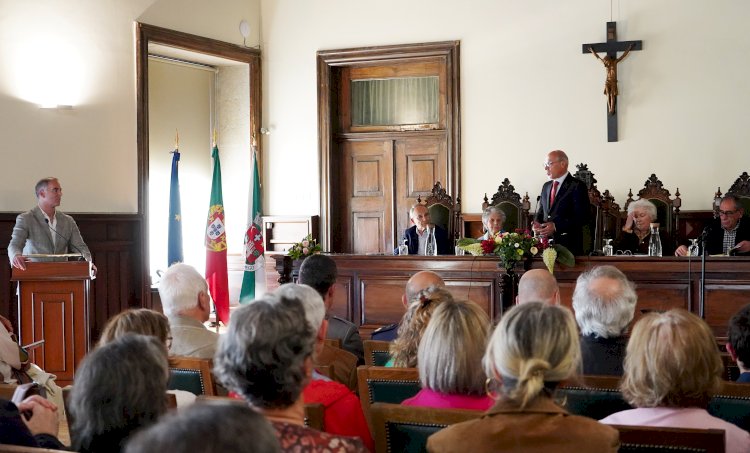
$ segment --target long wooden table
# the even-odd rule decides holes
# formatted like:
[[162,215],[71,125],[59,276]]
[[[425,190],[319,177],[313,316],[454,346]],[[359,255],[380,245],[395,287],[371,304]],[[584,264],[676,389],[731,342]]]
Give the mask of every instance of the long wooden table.
[[[483,307],[493,320],[497,321],[505,310],[512,305],[514,296],[508,280],[503,278],[505,270],[498,267],[498,259],[483,257],[461,256],[426,257],[418,256],[371,256],[331,254],[338,267],[339,275],[333,313],[358,325],[364,338],[368,338],[371,331],[380,326],[398,322],[404,311],[401,299],[406,282],[414,273],[423,270],[432,270],[444,278],[449,289],[455,296],[471,300]],[[639,298],[636,313],[636,319],[651,310],[665,310],[676,307],[684,308],[704,318],[717,336],[725,336],[727,323],[730,317],[743,306],[750,303],[750,258],[732,257],[706,258],[705,298],[702,305],[700,301],[701,264],[699,259],[669,257],[659,258],[634,256],[630,257],[577,257],[575,267],[567,268],[558,264],[554,274],[559,283],[563,305],[569,306],[577,277],[585,270],[598,265],[609,264],[617,267],[636,283]],[[274,255],[281,282],[295,278],[300,263]],[[540,258],[530,262],[530,268],[545,268]]]

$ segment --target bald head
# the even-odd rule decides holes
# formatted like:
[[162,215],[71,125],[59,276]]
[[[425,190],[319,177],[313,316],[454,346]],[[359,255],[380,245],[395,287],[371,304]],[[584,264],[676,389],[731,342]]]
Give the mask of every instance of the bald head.
[[430,271],[420,271],[412,276],[406,284],[405,293],[403,297],[404,305],[407,305],[409,301],[413,300],[419,292],[431,286],[435,286],[441,288],[445,288],[445,281],[437,274]]
[[541,302],[555,305],[560,303],[560,299],[559,288],[556,280],[552,274],[546,269],[533,269],[524,273],[519,281],[518,292],[516,299],[516,304],[522,304],[528,302]]

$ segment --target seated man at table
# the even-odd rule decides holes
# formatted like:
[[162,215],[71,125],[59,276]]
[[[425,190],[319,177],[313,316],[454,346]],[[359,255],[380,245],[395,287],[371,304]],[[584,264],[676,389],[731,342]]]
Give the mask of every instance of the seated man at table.
[[[402,296],[402,302],[405,308],[408,306],[409,302],[415,299],[420,292],[431,286],[435,286],[441,288],[445,288],[445,282],[439,275],[431,271],[420,271],[413,275],[408,281],[406,285],[404,294]],[[399,323],[395,323],[378,328],[372,332],[370,339],[380,341],[392,341],[396,339]]]
[[[406,230],[402,239],[398,245],[406,243],[410,255],[427,255],[426,250],[432,238],[433,233],[437,244],[437,254],[442,255],[446,255],[453,254],[452,245],[445,230],[439,226],[430,224],[430,213],[426,206],[419,204],[414,204],[410,210],[410,220],[414,225]],[[396,248],[395,254],[398,249]]]
[[[744,210],[735,196],[727,195],[721,199],[719,211],[719,219],[714,219],[704,230],[707,255],[731,254],[742,255],[750,255],[750,219],[744,218]],[[681,245],[675,252],[675,256],[685,256],[688,251],[687,245]]]
[[623,361],[626,354],[627,340],[624,333],[634,316],[637,299],[635,287],[620,270],[612,265],[597,266],[581,274],[577,280],[572,303],[575,316],[581,332],[581,349],[583,374],[592,375],[610,375],[621,376],[623,372]]
[[750,383],[750,305],[746,305],[730,319],[728,331],[728,341],[726,347],[732,359],[740,369],[740,375],[737,382],[742,383]]

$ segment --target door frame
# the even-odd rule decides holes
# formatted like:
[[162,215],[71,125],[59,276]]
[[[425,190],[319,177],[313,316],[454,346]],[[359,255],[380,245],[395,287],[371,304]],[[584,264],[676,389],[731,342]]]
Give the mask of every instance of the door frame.
[[447,165],[448,181],[443,182],[446,191],[456,199],[460,199],[460,164],[461,160],[460,149],[460,41],[446,41],[442,42],[355,48],[317,51],[318,110],[318,141],[319,149],[321,242],[325,250],[331,251],[332,235],[336,226],[339,194],[332,190],[332,177],[337,177],[339,168],[333,154],[336,150],[335,141],[335,131],[337,126],[338,72],[341,68],[380,62],[384,64],[402,62],[429,57],[445,57],[447,80],[446,101]]

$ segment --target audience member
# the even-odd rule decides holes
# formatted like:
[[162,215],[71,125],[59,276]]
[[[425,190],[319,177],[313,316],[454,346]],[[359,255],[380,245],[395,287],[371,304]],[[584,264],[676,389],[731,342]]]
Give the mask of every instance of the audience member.
[[316,332],[307,321],[302,303],[294,298],[286,298],[274,293],[265,296],[239,308],[232,314],[227,333],[221,338],[215,359],[214,371],[218,379],[228,388],[262,411],[271,422],[275,430],[283,451],[312,452],[362,452],[367,451],[359,439],[339,436],[314,430],[304,425],[304,401],[301,392],[311,378],[313,366],[312,356],[316,340]]
[[[156,337],[164,346],[166,351],[168,350],[172,340],[169,323],[167,318],[164,314],[148,309],[132,309],[126,310],[112,317],[105,326],[102,333],[98,344],[101,346],[111,342],[118,338],[128,334],[138,334]],[[189,405],[195,402],[197,395],[184,390],[175,389],[171,389],[166,391],[175,396],[177,406],[181,408]]]
[[281,451],[275,432],[265,417],[247,405],[222,402],[197,404],[178,412],[174,412],[165,416],[156,424],[138,433],[129,440],[125,449],[125,453],[191,453],[195,452],[206,453],[275,453]]
[[[627,209],[628,213],[625,225],[622,228],[622,232],[613,247],[615,251],[628,251],[633,254],[648,254],[651,235],[650,223],[658,223],[657,207],[647,199],[640,199],[629,204]],[[670,256],[673,252],[674,245],[671,238],[666,230],[659,228],[659,233],[663,256]]]
[[[324,424],[326,432],[337,435],[359,437],[368,449],[374,451],[374,443],[358,397],[346,386],[313,372],[312,378],[303,389],[303,399],[305,404],[320,403],[324,405]],[[324,341],[328,324],[325,307],[319,294],[310,286],[289,283],[282,285],[276,292],[279,298],[270,300],[275,303],[282,299],[295,299],[301,302],[309,325],[315,334],[315,345],[313,359],[324,349]]]
[[[430,214],[428,208],[421,204],[414,204],[410,210],[410,219],[413,226],[405,230],[403,237],[400,244],[407,243],[409,255],[426,255],[426,247],[431,240],[433,233],[437,246],[437,254],[442,255],[449,255],[453,254],[453,247],[446,231],[438,225],[432,225],[430,222]],[[397,247],[394,253],[398,253]]]
[[618,432],[589,418],[571,415],[555,403],[552,397],[558,383],[576,373],[580,358],[580,349],[575,321],[569,310],[563,307],[536,302],[514,306],[501,319],[490,340],[484,359],[485,372],[493,379],[502,383],[498,402],[481,418],[450,426],[429,437],[426,449],[431,452],[466,452],[477,453],[503,451],[524,452],[536,452],[545,451],[587,453],[617,452],[618,446]]
[[417,367],[419,343],[431,317],[438,305],[444,302],[453,300],[451,293],[444,289],[431,286],[419,292],[415,298],[411,300],[398,329],[398,337],[390,345],[391,360],[385,366],[412,368]]
[[533,269],[523,273],[519,281],[516,299],[516,304],[521,304],[529,302],[541,302],[556,305],[560,305],[560,296],[558,284],[553,275],[547,269]]
[[0,382],[12,382],[16,373],[22,370],[28,363],[28,355],[20,348],[13,331],[13,327],[10,321],[0,315]]
[[[312,255],[303,261],[299,271],[298,283],[308,285],[317,291],[323,299],[327,312],[330,312],[333,303],[336,290],[336,281],[338,273],[335,261],[330,257],[323,255]],[[329,316],[327,338],[334,339],[341,339],[342,348],[355,356],[357,364],[364,364],[363,344],[357,326],[353,323],[336,316]],[[333,351],[324,350],[326,354],[333,355]]]
[[422,388],[417,395],[404,401],[403,405],[481,410],[488,410],[494,402],[486,393],[485,386],[486,376],[481,367],[482,357],[486,348],[491,324],[488,316],[476,303],[465,300],[443,302],[435,309],[418,347],[418,368]]
[[750,444],[750,434],[735,425],[710,415],[706,410],[710,398],[721,386],[722,363],[713,333],[707,324],[696,316],[682,309],[673,309],[663,313],[649,313],[636,323],[628,344],[621,390],[626,401],[637,409],[621,411],[604,418],[601,422],[611,424],[725,430],[726,453],[748,452]]
[[482,240],[486,240],[504,231],[503,228],[504,223],[507,217],[504,211],[497,206],[489,206],[482,212],[482,222],[485,232],[482,236],[476,239]]
[[733,316],[729,321],[727,350],[739,368],[741,374],[736,382],[745,383],[750,383],[750,305],[746,305]]
[[[732,195],[727,195],[721,199],[719,210],[719,218],[712,221],[706,228],[706,250],[709,255],[726,254],[746,255],[750,254],[750,221],[744,215],[744,209],[737,198]],[[674,253],[678,256],[685,256],[689,250],[682,244]]]
[[13,402],[0,399],[0,444],[56,449],[65,449],[64,445],[57,438],[59,426],[59,413],[55,404],[36,394],[27,398],[17,406]]
[[206,279],[192,267],[186,264],[178,263],[171,266],[163,275],[159,283],[159,293],[163,309],[169,320],[173,337],[170,351],[171,355],[204,358],[213,358],[216,350],[219,335],[206,328],[204,324],[209,318],[211,307],[211,300]]
[[127,334],[90,352],[82,361],[75,375],[75,384],[71,393],[69,407],[73,423],[70,429],[73,450],[85,453],[109,453],[121,451],[128,437],[136,430],[153,424],[167,409],[166,391],[168,376],[168,362],[165,346],[154,337],[132,334]]
[[624,333],[634,316],[637,299],[635,287],[619,269],[610,265],[602,265],[582,273],[577,280],[572,303],[576,320],[581,332],[581,345],[583,373],[589,375],[610,375],[621,376],[623,372],[623,361],[628,340]]
[[[441,288],[445,288],[445,283],[439,275],[431,271],[421,271],[414,274],[408,281],[406,285],[404,294],[402,296],[402,301],[404,308],[408,307],[410,301],[415,299],[419,292],[431,286],[435,286]],[[381,341],[392,341],[396,339],[399,325],[399,323],[395,323],[376,329],[371,335],[371,339]]]

